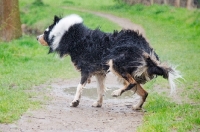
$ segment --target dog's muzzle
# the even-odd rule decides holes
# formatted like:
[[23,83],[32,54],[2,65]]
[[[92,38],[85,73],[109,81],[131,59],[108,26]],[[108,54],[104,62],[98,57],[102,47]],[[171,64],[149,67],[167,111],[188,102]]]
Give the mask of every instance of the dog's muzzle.
[[37,36],[37,40],[40,44],[44,46],[48,46],[47,42],[44,40],[44,34]]

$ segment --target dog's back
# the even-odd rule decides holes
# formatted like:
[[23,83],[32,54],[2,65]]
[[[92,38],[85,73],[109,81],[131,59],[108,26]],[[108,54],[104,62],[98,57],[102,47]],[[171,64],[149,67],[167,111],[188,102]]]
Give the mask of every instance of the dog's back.
[[154,51],[153,53],[153,49],[144,37],[140,34],[139,33],[138,31],[130,30],[122,30],[116,35],[115,40],[115,42],[117,46],[122,46],[126,45],[127,47],[127,45],[132,46],[139,48],[139,49],[144,51],[148,53],[148,54],[152,54],[152,52],[155,56],[157,60],[159,60],[158,56]]

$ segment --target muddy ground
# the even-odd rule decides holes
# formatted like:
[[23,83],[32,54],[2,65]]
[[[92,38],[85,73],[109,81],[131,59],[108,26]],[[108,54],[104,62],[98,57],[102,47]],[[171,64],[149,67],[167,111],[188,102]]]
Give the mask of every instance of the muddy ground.
[[[131,105],[136,103],[138,99],[137,95],[133,95],[131,91],[126,93],[121,97],[115,98],[110,96],[111,92],[116,89],[121,87],[121,85],[117,83],[116,78],[113,74],[108,74],[106,81],[106,85],[109,90],[106,93],[104,102],[102,108],[96,108],[91,106],[97,97],[96,88],[96,82],[93,77],[90,84],[84,89],[80,104],[78,107],[74,108],[69,105],[73,99],[79,79],[64,80],[58,79],[53,82],[34,87],[33,90],[38,92],[38,96],[36,96],[32,99],[45,99],[42,97],[47,96],[49,99],[43,102],[41,108],[36,110],[29,110],[21,116],[19,120],[11,124],[0,124],[0,131],[7,132],[62,132],[66,131],[85,132],[99,132],[103,131],[110,132],[117,132],[128,131],[132,132],[136,131],[137,127],[142,123],[144,111],[132,111]],[[83,10],[83,11],[92,13],[102,17],[108,18],[110,20],[120,25],[122,28],[139,29],[142,34],[145,34],[141,26],[131,23],[128,19],[121,18],[108,14]]]

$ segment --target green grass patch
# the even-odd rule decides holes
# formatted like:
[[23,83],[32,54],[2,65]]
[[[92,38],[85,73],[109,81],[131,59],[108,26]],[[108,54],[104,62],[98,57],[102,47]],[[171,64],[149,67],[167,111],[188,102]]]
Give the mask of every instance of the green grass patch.
[[[92,29],[99,28],[104,31],[107,32],[111,32],[115,29],[120,29],[118,25],[111,22],[104,18],[99,17],[89,13],[86,13],[78,11],[71,10],[66,7],[61,3],[65,3],[67,1],[52,1],[42,0],[44,1],[42,5],[36,6],[35,7],[34,0],[27,1],[23,0],[21,0],[20,3],[21,21],[31,27],[36,28],[42,31],[46,29],[50,24],[52,24],[54,17],[54,15],[57,15],[63,17],[70,14],[79,14],[84,20],[84,24],[91,28]],[[32,14],[37,14],[37,18],[32,16],[35,16]],[[73,3],[73,1],[70,2]],[[62,5],[64,6],[59,6]]]
[[173,103],[170,99],[154,93],[155,94],[150,94],[150,95],[146,104],[146,108],[147,112],[145,117],[144,118],[144,124],[138,128],[138,131],[145,132],[143,131],[163,132],[176,131],[180,132],[185,131],[198,131],[200,128],[199,126],[200,122],[199,114],[200,108],[198,104],[179,104]]
[[16,89],[9,89],[1,88],[0,91],[0,123],[10,122],[10,121],[18,119],[21,114],[27,110],[30,106],[30,101],[27,100],[28,97],[27,96],[25,93]]

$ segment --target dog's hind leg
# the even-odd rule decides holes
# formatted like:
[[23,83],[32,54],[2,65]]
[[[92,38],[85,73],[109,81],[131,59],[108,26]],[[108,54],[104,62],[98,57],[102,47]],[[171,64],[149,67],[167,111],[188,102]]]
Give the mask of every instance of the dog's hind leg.
[[136,91],[136,92],[140,97],[140,98],[139,102],[135,105],[133,106],[133,110],[138,110],[142,109],[142,106],[146,99],[148,95],[148,93],[142,88],[140,84],[137,84],[135,88],[134,86],[134,89],[131,90],[135,91]]
[[148,93],[142,88],[140,84],[139,84],[134,80],[130,74],[125,74],[121,76],[126,80],[125,82],[129,85],[124,85],[126,86],[122,88],[114,91],[112,94],[114,96],[115,94],[115,98],[118,94],[118,96],[122,94],[124,92],[128,90],[132,90],[137,93],[140,97],[140,98],[139,102],[135,105],[133,107],[134,110],[138,110],[142,109],[142,106],[146,99],[148,95]]
[[148,95],[148,93],[142,88],[140,84],[135,81],[130,74],[125,74],[125,76],[122,76],[131,84],[123,91],[121,92],[124,92],[131,89],[134,91],[136,91],[136,92],[140,97],[140,98],[139,102],[135,105],[133,107],[134,110],[138,110],[142,109],[142,106],[146,99]]
[[[146,99],[148,95],[148,93],[142,88],[140,84],[135,81],[130,74],[125,74],[125,76],[122,76],[131,84],[123,91],[121,92],[124,92],[131,89],[134,91],[136,91],[136,93],[140,96],[140,100],[139,100],[138,104],[134,105],[133,108],[134,110],[138,110],[142,109],[142,106]],[[130,86],[131,85],[133,86]]]
[[130,74],[124,73],[123,75],[116,70],[113,66],[113,60],[109,60],[108,64],[109,66],[109,70],[119,78],[119,80],[122,80],[124,85],[125,86],[121,88],[114,91],[113,91],[111,95],[114,97],[118,97],[119,96],[124,92],[131,89],[135,86],[136,82],[132,77]]
[[95,107],[101,107],[102,106],[104,93],[106,90],[105,84],[103,83],[105,83],[105,79],[106,75],[104,74],[97,74],[95,75],[97,82],[97,90],[98,98],[96,102],[94,102],[92,106]]
[[78,84],[76,92],[74,99],[70,104],[71,107],[77,107],[79,104],[82,92],[83,88],[86,84],[88,79],[89,79],[89,75],[87,74],[83,74],[82,72],[81,76],[82,75],[80,84]]
[[136,82],[132,77],[130,74],[126,73],[125,73],[122,75],[121,75],[115,71],[114,73],[117,75],[118,75],[118,77],[122,78],[124,82],[123,85],[124,83],[124,87],[117,90],[113,91],[111,95],[114,97],[118,97],[119,96],[124,92],[133,88],[136,86]]

